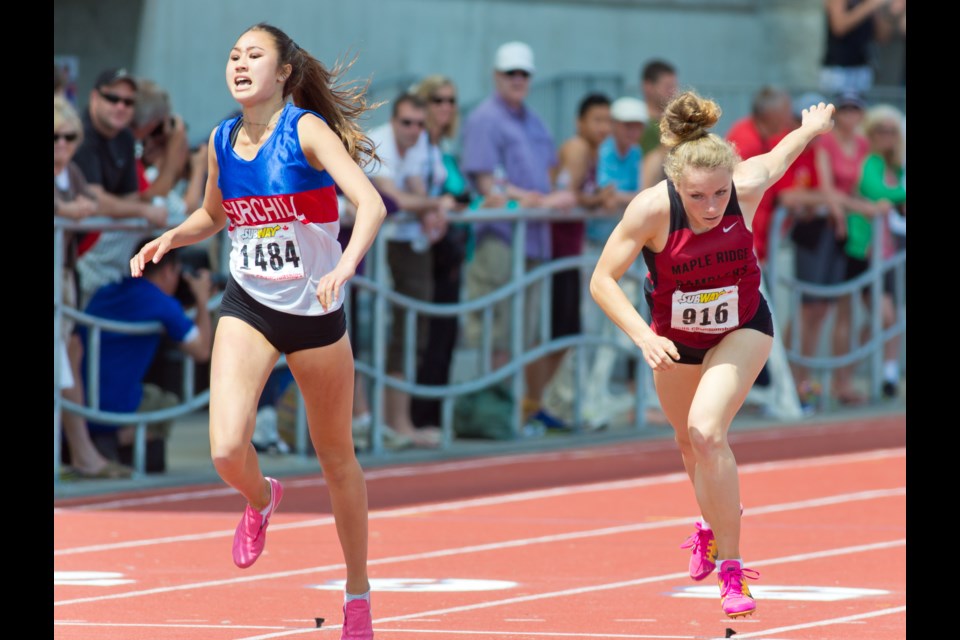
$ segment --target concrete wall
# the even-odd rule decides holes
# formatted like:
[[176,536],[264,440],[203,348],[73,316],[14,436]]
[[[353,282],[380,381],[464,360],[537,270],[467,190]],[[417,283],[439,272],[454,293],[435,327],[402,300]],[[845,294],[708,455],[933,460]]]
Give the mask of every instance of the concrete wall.
[[78,60],[77,97],[80,104],[85,105],[90,90],[97,74],[108,67],[125,67],[136,73],[137,44],[139,37],[143,4],[142,0],[54,0],[54,56],[76,56]]
[[[360,55],[350,77],[372,77],[375,86],[388,87],[383,97],[392,97],[398,81],[433,73],[444,73],[457,81],[463,104],[478,101],[491,90],[491,60],[499,43],[519,38],[534,47],[539,80],[565,72],[621,74],[626,92],[638,92],[639,67],[650,57],[664,57],[679,67],[681,83],[717,97],[726,111],[721,127],[746,112],[749,94],[766,82],[801,88],[815,84],[823,33],[821,0],[349,0],[272,0],[147,0],[127,2],[120,0],[55,0],[55,53],[75,53],[81,57],[81,103],[94,75],[109,58],[124,64],[129,60],[137,74],[152,78],[170,91],[176,110],[187,119],[193,141],[205,138],[214,125],[236,107],[225,85],[225,65],[229,49],[246,27],[265,19],[286,31],[303,47],[328,64],[350,51]],[[387,118],[386,108],[370,117],[371,126]]]

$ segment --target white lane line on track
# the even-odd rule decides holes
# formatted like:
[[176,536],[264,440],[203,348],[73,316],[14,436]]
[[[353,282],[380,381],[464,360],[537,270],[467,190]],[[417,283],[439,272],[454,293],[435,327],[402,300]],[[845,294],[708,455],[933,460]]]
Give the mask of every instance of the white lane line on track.
[[[621,457],[624,452],[613,449],[608,456],[586,456],[581,452],[558,452],[495,457],[444,463],[428,463],[370,470],[364,473],[367,483],[405,477],[447,473],[537,462],[561,461],[589,457]],[[110,500],[71,507],[63,506],[55,508],[56,512],[95,511],[138,507],[238,495],[230,486],[213,489],[186,490],[160,495]],[[780,469],[847,462],[859,462],[901,456],[905,456],[905,447],[864,452],[741,465],[740,472],[749,472],[751,468],[758,470],[767,470],[767,465]],[[325,480],[321,477],[286,481],[284,485],[293,488],[325,487]],[[638,453],[652,453],[662,451],[678,452],[674,441],[664,441],[648,447],[634,449]],[[741,440],[747,440],[746,434],[738,434]]]
[[[375,619],[374,625],[397,621],[483,609],[513,604],[623,588],[658,582],[688,578],[687,571],[612,583],[567,589],[558,591],[530,595],[433,610],[398,616]],[[906,546],[906,539],[901,539],[888,542],[826,550],[817,552],[750,562],[751,566],[766,566],[848,554],[881,550]],[[808,626],[819,626],[898,612],[901,608],[895,608],[869,614],[854,615],[828,621],[818,621],[795,626],[804,629]],[[247,637],[237,640],[269,640],[306,633],[308,630],[293,630]],[[761,637],[772,640],[769,634],[788,631],[795,627],[786,627],[778,629],[737,635],[741,637]],[[382,629],[384,633],[393,629]],[[330,628],[339,628],[339,624]]]
[[[509,631],[455,630],[403,629],[390,628],[390,629],[374,629],[378,632],[401,633],[416,633],[446,635],[468,635],[485,637],[508,636],[519,637],[564,638],[579,638],[657,640],[697,640],[698,636],[681,635],[619,634]],[[111,623],[92,623],[68,621],[54,621],[54,626],[69,627],[143,628],[169,628],[214,629],[286,630],[288,635],[300,634],[319,631],[314,628],[306,629],[302,628],[292,629],[274,626],[238,625],[161,624]],[[330,631],[341,627],[329,627]],[[275,635],[259,637],[280,637]]]
[[737,638],[768,638],[770,634],[787,632],[862,620],[880,616],[890,615],[906,611],[907,607],[905,605],[876,611],[836,618],[826,619],[800,624],[776,628],[763,631],[749,632],[741,634],[737,632]]
[[[588,492],[618,490],[676,482],[685,482],[689,479],[684,472],[665,475],[632,479],[526,491],[494,496],[405,507],[394,509],[370,511],[369,520],[417,515],[481,506],[487,506]],[[775,463],[758,463],[740,466],[740,474],[760,473],[798,467],[805,468],[827,464],[844,464],[905,456],[905,450],[897,449],[831,457],[827,460],[821,458]],[[235,531],[230,529],[203,533],[100,544],[54,550],[54,557],[146,546],[220,538],[232,538]],[[272,525],[271,530],[277,531],[327,525],[335,523],[331,515],[298,522]]]
[[[708,640],[706,636],[646,634],[587,633],[512,631],[460,630],[434,630],[412,629],[399,629],[395,628],[381,629],[373,628],[376,633],[410,633],[437,634],[443,636],[479,636],[483,638],[503,636],[513,638],[581,638],[641,640]],[[245,638],[241,640],[266,640],[284,636],[271,634]],[[303,630],[284,634],[286,636],[303,634]]]
[[[675,519],[533,537],[425,552],[370,560],[367,565],[375,566],[498,550],[641,531],[688,525],[690,519],[686,517]],[[53,606],[61,606],[91,602],[121,599],[181,591],[305,575],[335,570],[342,571],[345,567],[342,562],[329,565],[195,583],[55,601]],[[839,504],[905,495],[907,489],[901,488],[871,491],[751,508],[747,513],[751,515],[773,512],[811,508],[828,504]],[[752,562],[751,566],[760,566],[759,562]]]
[[[369,470],[364,472],[365,480],[369,483],[376,481],[433,474],[453,473],[477,469],[486,469],[494,467],[527,464],[533,462],[558,462],[575,459],[610,457],[622,457],[624,452],[612,449],[602,455],[585,455],[581,452],[572,451],[562,452],[550,452],[483,458],[442,463],[426,463]],[[86,511],[116,509],[222,497],[236,495],[236,491],[230,487],[212,489],[185,490],[162,495],[118,499],[80,505],[74,507],[66,506],[57,508],[63,511]],[[298,488],[325,487],[325,479],[321,476],[291,481],[284,481],[285,487]],[[649,453],[675,448],[673,441],[649,448]]]
[[[374,630],[383,633],[416,633],[425,634],[478,636],[485,637],[508,636],[550,638],[579,638],[657,640],[696,640],[705,636],[648,634],[580,633],[474,630],[461,630],[384,628]],[[264,640],[316,631],[316,629],[290,629],[282,627],[262,625],[221,625],[175,624],[94,623],[64,620],[54,622],[54,626],[71,627],[146,628],[239,629],[274,631],[280,631],[283,635],[273,634],[250,637],[243,640]],[[770,640],[774,634],[859,621],[872,618],[906,612],[906,605],[866,613],[814,621],[806,623],[753,632],[737,633],[739,638],[764,638]],[[334,630],[340,626],[332,626],[327,629]]]
[[[687,481],[687,474],[677,473],[664,476],[529,491],[486,497],[444,502],[392,509],[371,511],[368,516],[369,520],[403,517],[463,509],[473,507],[488,506],[589,492],[628,489],[656,484]],[[232,538],[235,532],[231,529],[204,533],[148,539],[64,549],[54,551],[54,555],[58,556],[152,545],[224,537]],[[271,525],[270,531],[278,531],[303,528],[335,523],[331,515],[299,522]]]
[[219,624],[174,623],[106,623],[60,620],[55,620],[53,625],[67,627],[99,627],[122,628],[171,628],[204,629],[269,630],[284,630],[291,628],[274,625],[241,625]]

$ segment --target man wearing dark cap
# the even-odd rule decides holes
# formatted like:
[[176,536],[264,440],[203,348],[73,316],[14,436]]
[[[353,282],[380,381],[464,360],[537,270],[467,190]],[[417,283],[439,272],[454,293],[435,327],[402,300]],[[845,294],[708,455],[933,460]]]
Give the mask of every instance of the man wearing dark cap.
[[[167,211],[165,206],[154,206],[139,197],[135,155],[135,140],[130,127],[134,114],[137,92],[137,82],[125,68],[103,70],[90,93],[88,111],[83,115],[84,139],[74,158],[98,199],[98,214],[115,218],[144,218],[154,227],[166,224]],[[90,234],[81,240],[81,256],[77,268],[80,278],[82,305],[89,299],[95,290],[105,284],[118,281],[127,274],[129,256],[140,238],[141,233],[125,231],[106,231],[97,236]]]
[[858,92],[852,91],[844,91],[838,95],[834,103],[837,110],[848,108],[860,110],[862,112],[866,112],[866,103]]

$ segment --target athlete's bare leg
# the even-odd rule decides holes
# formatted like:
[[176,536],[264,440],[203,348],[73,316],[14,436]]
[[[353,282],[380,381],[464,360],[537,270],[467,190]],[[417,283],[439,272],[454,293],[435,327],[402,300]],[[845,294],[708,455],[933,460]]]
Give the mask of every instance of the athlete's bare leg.
[[364,594],[370,587],[367,572],[368,532],[368,506],[366,488],[363,472],[355,455],[351,424],[355,373],[349,337],[345,334],[337,343],[323,347],[299,351],[287,355],[287,363],[303,394],[311,438],[329,490],[338,534],[347,569],[346,592],[353,594]]
[[740,558],[740,504],[739,481],[735,459],[727,440],[728,430],[769,355],[773,342],[773,337],[752,329],[740,329],[725,336],[721,342],[707,353],[703,363],[703,373],[689,414],[689,426],[691,443],[697,463],[694,485],[702,514],[710,523],[717,541],[718,557],[722,559]]
[[211,364],[210,407],[210,433],[211,455],[215,468],[222,479],[243,494],[253,509],[262,510],[270,503],[270,486],[262,474],[252,440],[258,401],[268,378],[280,355],[261,333],[240,319],[228,316],[219,319],[214,341]]
[[765,334],[751,329],[741,329],[725,336],[721,343],[708,352],[702,365],[679,365],[668,371],[654,373],[654,380],[663,410],[674,429],[688,475],[691,477],[702,516],[709,522],[716,538],[720,559],[739,558],[740,516],[739,483],[735,459],[727,441],[727,431],[769,355],[773,339]]
[[[654,385],[664,414],[675,431],[675,439],[679,447],[685,469],[692,484],[695,479],[696,461],[688,429],[690,408],[700,380],[702,365],[678,364],[668,371],[653,371]],[[640,366],[647,366],[641,361]]]

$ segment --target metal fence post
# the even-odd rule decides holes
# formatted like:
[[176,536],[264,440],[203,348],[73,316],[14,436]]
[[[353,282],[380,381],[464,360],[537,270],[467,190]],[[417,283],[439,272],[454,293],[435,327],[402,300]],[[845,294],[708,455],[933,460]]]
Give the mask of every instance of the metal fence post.
[[[513,362],[520,360],[525,352],[524,318],[526,313],[525,304],[525,289],[519,286],[513,295],[513,303],[511,309],[511,358]],[[515,284],[522,279],[526,270],[526,245],[527,221],[521,216],[514,224],[514,232],[512,236],[512,280]],[[512,384],[512,391],[514,398],[514,436],[520,436],[523,431],[523,401],[525,393],[524,367],[520,366],[514,374]]]
[[53,284],[54,306],[54,410],[53,422],[54,432],[54,485],[59,485],[62,451],[62,426],[61,419],[62,405],[61,390],[62,368],[63,364],[61,354],[66,347],[63,343],[62,329],[63,321],[62,305],[63,301],[63,271],[65,244],[65,230],[54,220],[54,279]]

